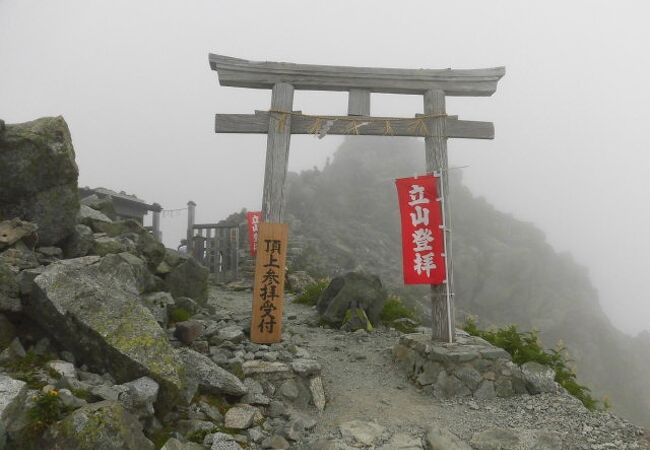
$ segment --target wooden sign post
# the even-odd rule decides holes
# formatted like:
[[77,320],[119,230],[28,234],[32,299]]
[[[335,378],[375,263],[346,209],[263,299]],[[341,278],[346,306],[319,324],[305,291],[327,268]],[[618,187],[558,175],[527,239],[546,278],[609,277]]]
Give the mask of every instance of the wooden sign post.
[[[449,277],[444,284],[432,286],[431,295],[432,315],[432,339],[453,342],[455,335],[452,258],[447,178],[447,138],[494,139],[494,128],[491,122],[464,121],[446,114],[445,96],[491,96],[496,90],[498,82],[505,73],[505,67],[462,70],[404,69],[333,66],[250,61],[210,53],[209,60],[211,68],[218,72],[220,85],[227,86],[272,90],[271,107],[269,111],[257,111],[253,114],[216,114],[215,131],[219,133],[267,133],[267,149],[262,208],[264,222],[282,223],[285,197],[284,193],[291,134],[311,134],[322,137],[328,134],[339,135],[368,135],[425,137],[426,172],[439,174],[439,189],[442,199],[446,241],[450,243],[445,250]],[[349,97],[347,116],[306,115],[292,109],[295,89],[325,91],[348,91]],[[406,94],[422,96],[424,113],[410,117],[370,117],[370,101],[372,93]],[[260,250],[264,247],[260,240]]]
[[286,255],[288,240],[288,224],[260,223],[259,228],[255,275],[255,281],[253,295],[253,305],[250,337],[252,342],[260,344],[281,342],[284,293]]

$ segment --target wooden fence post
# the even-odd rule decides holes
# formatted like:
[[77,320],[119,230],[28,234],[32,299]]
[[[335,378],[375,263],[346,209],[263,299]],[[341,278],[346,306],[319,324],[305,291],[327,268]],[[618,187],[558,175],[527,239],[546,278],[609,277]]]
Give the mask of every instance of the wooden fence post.
[[187,215],[187,237],[186,235],[187,243],[187,251],[188,255],[193,255],[194,246],[193,243],[193,227],[195,223],[195,211],[196,203],[190,200],[187,204],[188,208],[187,209],[188,214]]

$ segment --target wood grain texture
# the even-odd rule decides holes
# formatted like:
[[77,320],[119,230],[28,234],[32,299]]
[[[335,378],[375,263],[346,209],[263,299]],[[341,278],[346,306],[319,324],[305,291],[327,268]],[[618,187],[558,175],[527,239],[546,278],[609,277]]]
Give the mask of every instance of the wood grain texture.
[[281,342],[282,338],[282,327],[286,258],[288,239],[288,225],[275,223],[259,223],[258,248],[256,259],[255,277],[253,295],[250,340],[255,343],[262,344]]
[[365,89],[372,92],[421,95],[430,90],[441,90],[450,96],[491,96],[496,90],[498,81],[505,75],[505,67],[478,69],[412,69],[335,66],[251,61],[209,53],[209,64],[212,69],[218,72],[219,82],[223,86],[269,89],[279,83],[289,83],[297,90],[348,91],[352,89]]
[[[270,113],[267,127],[268,133],[262,207],[263,222],[273,222],[278,223],[282,222],[284,206],[284,193],[288,162],[292,122],[292,114]],[[271,109],[279,111],[292,111],[294,88],[289,84],[281,83],[273,86]]]
[[[439,190],[443,195],[443,214],[444,220],[449,226],[448,183],[447,139],[443,137],[446,133],[445,129],[446,121],[441,118],[433,118],[429,121],[433,136],[425,137],[426,171],[430,173],[439,172],[441,175],[439,179]],[[438,341],[450,341],[455,339],[455,328],[454,305],[452,296],[449,310],[447,306],[447,284],[431,285],[432,327],[432,339]],[[426,115],[445,114],[446,109],[445,102],[445,93],[437,90],[427,92],[424,96],[424,111]],[[448,273],[452,274],[452,255],[451,246],[448,244],[445,250],[447,255]],[[451,334],[450,332],[448,312],[451,316]],[[451,284],[449,278],[446,283]]]
[[[215,132],[220,133],[240,133],[267,134],[269,127],[269,112],[258,111],[254,114],[215,114]],[[386,135],[385,120],[391,121],[392,133],[388,136],[423,136],[423,131],[412,126],[412,121],[393,117],[376,117],[381,121],[364,122],[364,116],[355,117],[357,125],[356,129],[359,135]],[[445,131],[448,138],[487,139],[494,139],[494,126],[492,122],[470,121],[459,120],[454,116],[447,116],[446,121]],[[313,134],[313,129],[315,117],[306,115],[292,115],[291,124],[291,134]],[[331,116],[334,118],[338,117],[346,120],[334,120],[326,134],[337,135],[347,135],[356,134],[351,129],[352,123],[347,116]],[[432,128],[427,126],[428,134],[432,134]],[[323,120],[321,126],[328,126],[327,121]]]

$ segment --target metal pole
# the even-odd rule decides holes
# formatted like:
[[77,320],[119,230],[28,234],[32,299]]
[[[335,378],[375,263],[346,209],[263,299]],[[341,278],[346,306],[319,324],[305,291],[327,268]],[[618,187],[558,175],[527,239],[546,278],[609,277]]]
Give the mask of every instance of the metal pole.
[[[448,335],[449,343],[453,343],[453,335],[455,331],[452,328],[452,316],[451,295],[449,269],[447,254],[448,242],[447,234],[449,231],[447,227],[445,214],[443,212],[442,217],[443,240],[444,250],[445,272],[446,297],[448,328]],[[445,201],[443,176],[442,172],[438,172],[433,175],[439,179],[440,193],[439,199],[441,203],[440,206],[444,212],[445,210]]]

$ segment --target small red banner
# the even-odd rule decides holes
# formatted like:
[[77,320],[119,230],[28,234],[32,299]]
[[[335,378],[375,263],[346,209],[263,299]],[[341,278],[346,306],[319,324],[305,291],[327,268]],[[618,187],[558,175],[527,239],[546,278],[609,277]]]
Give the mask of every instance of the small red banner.
[[404,284],[442,284],[446,279],[444,251],[444,238],[442,226],[442,219],[441,204],[438,198],[436,184],[437,178],[432,175],[427,175],[418,177],[398,179],[396,181],[401,218],[403,264]]
[[262,213],[258,211],[256,212],[247,212],[248,234],[249,245],[251,257],[256,255],[258,238],[259,230],[259,225],[261,221]]

